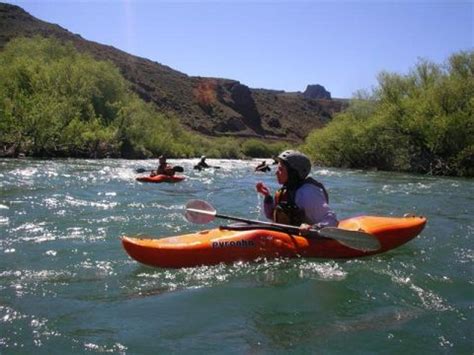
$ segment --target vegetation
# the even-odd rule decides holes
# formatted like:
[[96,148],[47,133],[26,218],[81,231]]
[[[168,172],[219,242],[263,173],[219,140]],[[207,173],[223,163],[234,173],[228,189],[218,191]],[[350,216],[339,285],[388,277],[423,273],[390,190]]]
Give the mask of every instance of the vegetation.
[[422,59],[407,75],[394,74],[383,72],[378,76],[378,86],[371,93],[361,92],[357,93],[346,111],[337,115],[324,129],[311,132],[302,148],[319,164],[340,167],[414,172],[441,175],[474,176],[474,51],[456,53],[449,58],[445,65],[437,65]]
[[268,144],[256,139],[249,139],[243,143],[241,148],[244,154],[245,155],[251,157],[267,157],[276,156],[282,151],[288,148],[288,143],[278,143]]
[[2,156],[17,156],[21,153],[29,156],[48,157],[115,157],[138,158],[149,157],[165,154],[171,157],[190,157],[202,155],[231,158],[250,156],[263,152],[269,155],[277,154],[278,145],[258,143],[259,150],[254,143],[243,144],[238,139],[224,138],[210,139],[186,131],[175,117],[156,111],[153,106],[142,101],[130,90],[129,85],[114,65],[108,62],[94,60],[91,56],[79,53],[71,44],[64,45],[55,40],[38,37],[32,39],[18,38],[10,41],[0,55],[0,152]]
[[[17,156],[21,153],[31,156],[46,157],[108,157],[143,158],[165,154],[171,157],[193,157],[205,154],[210,157],[234,158],[274,156],[288,147],[285,143],[266,143],[260,139],[209,138],[186,131],[176,118],[163,112],[157,112],[154,106],[143,101],[130,90],[129,84],[112,63],[94,60],[90,55],[80,53],[70,44],[62,44],[56,40],[37,37],[32,39],[18,38],[9,42],[0,55],[0,156]],[[422,60],[406,75],[383,72],[378,76],[378,86],[371,92],[357,92],[346,111],[337,115],[325,128],[312,131],[302,147],[318,164],[351,168],[376,169],[463,176],[474,176],[474,51],[456,53],[442,66]]]

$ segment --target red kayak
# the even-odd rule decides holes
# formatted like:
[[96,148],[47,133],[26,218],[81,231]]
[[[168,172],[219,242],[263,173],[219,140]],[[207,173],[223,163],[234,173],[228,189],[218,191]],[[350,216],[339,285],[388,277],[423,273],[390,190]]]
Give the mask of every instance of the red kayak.
[[335,240],[320,237],[312,238],[307,238],[273,230],[266,230],[264,226],[260,228],[249,230],[230,230],[222,228],[201,231],[189,234],[159,239],[136,237],[122,237],[122,244],[127,253],[134,259],[149,266],[170,268],[193,267],[203,265],[213,265],[221,263],[232,263],[238,261],[250,261],[262,258],[270,259],[280,257],[295,258],[293,257],[338,258],[354,258],[372,255],[385,252],[395,248],[416,237],[423,229],[426,223],[426,218],[410,216],[397,218],[393,217],[361,216],[342,220],[337,228],[354,231],[363,231],[372,235],[380,242],[380,249],[373,251],[363,251],[351,248]]
[[179,175],[174,175],[172,176],[161,174],[153,176],[149,176],[137,177],[136,180],[141,182],[158,183],[166,182],[170,183],[174,183],[182,181],[185,179],[185,176]]

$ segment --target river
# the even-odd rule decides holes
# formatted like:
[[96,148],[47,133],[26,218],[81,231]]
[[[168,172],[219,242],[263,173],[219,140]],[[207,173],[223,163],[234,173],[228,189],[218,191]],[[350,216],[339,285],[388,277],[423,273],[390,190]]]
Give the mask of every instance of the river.
[[135,181],[137,168],[155,169],[157,161],[103,160],[62,160],[0,159],[0,354],[103,353],[132,354],[197,353],[255,354],[284,353],[422,353],[469,354],[473,353],[474,295],[473,248],[474,180],[381,172],[314,168],[311,175],[324,182],[330,193],[331,205],[341,219],[357,215],[401,216],[406,213],[426,216],[429,222],[421,235],[400,248],[375,256],[351,260],[291,259],[180,269],[160,269],[143,266],[128,257],[119,242],[122,235],[147,235],[160,238],[217,226],[226,221],[218,220],[206,226],[190,224],[183,216],[183,207],[189,199],[201,199],[211,202],[221,214],[263,220],[260,198],[254,188],[256,181],[263,181],[275,191],[277,185],[274,173],[256,173],[252,170],[260,160],[208,160],[209,164],[221,167],[200,172],[191,169],[198,160],[169,160],[174,164],[184,166],[186,179],[177,184],[148,184]]

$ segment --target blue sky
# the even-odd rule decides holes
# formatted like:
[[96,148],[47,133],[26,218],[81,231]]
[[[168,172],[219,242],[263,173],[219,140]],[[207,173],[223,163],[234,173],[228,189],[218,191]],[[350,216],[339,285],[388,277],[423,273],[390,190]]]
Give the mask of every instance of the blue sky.
[[190,75],[235,79],[250,87],[303,92],[308,84],[322,84],[334,97],[347,98],[360,89],[369,90],[377,84],[377,74],[383,70],[405,74],[422,58],[441,64],[454,52],[474,49],[474,1],[411,1],[407,0],[391,1],[359,1],[355,0],[337,1],[271,1],[229,0],[225,1],[79,0],[28,0],[6,2],[18,5],[37,18],[57,24],[86,39],[113,46],[129,53],[150,59]]

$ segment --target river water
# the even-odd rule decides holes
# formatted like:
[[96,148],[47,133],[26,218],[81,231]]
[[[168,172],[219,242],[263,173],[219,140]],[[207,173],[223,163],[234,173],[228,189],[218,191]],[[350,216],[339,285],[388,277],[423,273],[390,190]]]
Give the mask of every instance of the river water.
[[186,180],[176,184],[143,184],[135,181],[135,168],[154,168],[157,161],[101,160],[0,160],[0,354],[116,353],[125,354],[202,353],[268,354],[273,353],[420,353],[473,354],[474,295],[473,250],[474,180],[335,169],[313,169],[312,175],[325,183],[330,192],[331,204],[340,219],[363,214],[398,216],[409,213],[428,217],[428,223],[421,235],[404,246],[381,255],[353,260],[294,259],[183,269],[156,269],[141,265],[129,258],[121,246],[120,236],[144,234],[160,238],[217,226],[227,221],[216,221],[207,226],[189,224],[183,216],[183,207],[189,199],[206,199],[222,214],[263,220],[260,198],[254,188],[256,181],[263,181],[274,190],[277,186],[274,174],[252,172],[258,161],[207,160],[220,168],[198,172],[191,169],[198,160],[170,160],[185,169]]

